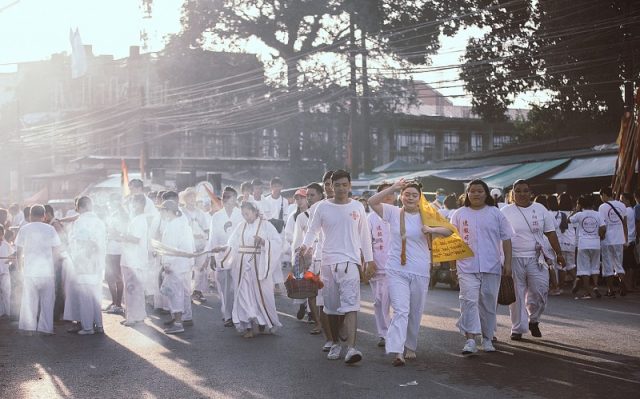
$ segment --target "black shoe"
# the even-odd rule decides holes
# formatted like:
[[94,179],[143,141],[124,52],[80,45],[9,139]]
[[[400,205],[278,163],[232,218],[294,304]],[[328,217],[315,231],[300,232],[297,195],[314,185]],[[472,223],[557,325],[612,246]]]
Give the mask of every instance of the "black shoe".
[[193,326],[194,324],[193,320],[183,320],[182,323],[183,326]]
[[512,333],[510,337],[511,340],[518,341],[522,340],[522,334],[518,333]]
[[296,317],[298,320],[302,320],[304,317],[306,313],[306,304],[301,304],[298,311],[296,315]]
[[234,323],[233,323],[232,319],[229,319],[224,322],[224,327],[234,327]]
[[535,337],[539,338],[542,337],[541,331],[540,331],[539,327],[539,323],[535,322],[530,322],[529,325],[529,329],[531,333],[532,336]]
[[175,319],[172,318],[168,320],[163,322],[164,325],[169,326],[173,325],[175,323]]

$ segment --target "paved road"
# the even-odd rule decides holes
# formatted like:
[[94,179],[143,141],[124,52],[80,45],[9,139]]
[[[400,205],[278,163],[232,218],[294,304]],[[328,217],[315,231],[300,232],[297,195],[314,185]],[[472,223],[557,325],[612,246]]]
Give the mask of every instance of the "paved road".
[[[294,319],[296,308],[287,298],[279,297],[277,302],[284,327],[275,334],[245,341],[232,329],[222,327],[216,294],[210,294],[208,303],[194,306],[195,325],[179,336],[164,336],[160,317],[152,315],[144,325],[134,329],[121,326],[119,316],[105,315],[105,335],[79,336],[66,333],[63,326],[56,326],[57,335],[50,337],[26,337],[18,334],[16,323],[0,322],[0,398],[257,398],[448,398],[635,398],[640,397],[640,293],[625,298],[576,301],[568,296],[552,297],[541,327],[544,338],[510,342],[507,308],[500,307],[497,352],[465,358],[459,354],[465,340],[454,329],[458,311],[457,293],[443,287],[431,290],[422,324],[417,360],[402,368],[393,368],[383,350],[377,347],[369,287],[363,288],[363,310],[359,317],[359,346],[365,355],[362,363],[348,367],[341,361],[328,361],[320,350],[324,339],[307,334],[310,326]],[[417,385],[402,386],[414,380]]]

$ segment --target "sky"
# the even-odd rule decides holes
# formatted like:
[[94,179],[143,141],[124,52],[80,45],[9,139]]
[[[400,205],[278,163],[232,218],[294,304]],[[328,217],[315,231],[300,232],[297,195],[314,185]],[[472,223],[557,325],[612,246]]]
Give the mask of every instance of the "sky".
[[[147,51],[157,51],[162,49],[165,36],[180,31],[180,10],[183,0],[154,0],[152,18],[147,18],[141,7],[141,0],[0,0],[0,72],[10,72],[15,70],[15,63],[49,59],[52,53],[71,52],[69,41],[69,30],[78,28],[84,44],[91,44],[95,55],[109,54],[118,58],[127,57],[130,45],[142,45],[141,34],[145,30],[149,36]],[[471,28],[451,38],[441,37],[441,51],[431,59],[433,67],[457,64],[469,37],[480,32]],[[413,78],[429,82],[446,81],[458,78],[458,72],[453,69],[439,72],[416,74]],[[470,105],[470,96],[458,97],[465,94],[461,87],[440,89],[443,95],[457,96],[450,99],[457,105]],[[514,107],[526,108],[530,102],[537,99],[529,94],[517,98]]]

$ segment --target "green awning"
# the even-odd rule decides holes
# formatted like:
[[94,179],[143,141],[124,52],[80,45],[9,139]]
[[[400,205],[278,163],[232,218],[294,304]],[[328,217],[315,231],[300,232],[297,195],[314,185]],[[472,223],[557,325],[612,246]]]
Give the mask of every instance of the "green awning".
[[551,160],[547,161],[533,162],[518,165],[514,167],[494,175],[486,178],[485,181],[491,188],[498,188],[503,189],[512,185],[517,179],[530,179],[536,177],[545,173],[568,162],[568,157],[563,159]]
[[596,177],[604,177],[613,176],[618,155],[607,155],[603,156],[584,158],[578,158],[574,159],[561,171],[557,173],[550,178],[552,180],[566,180],[587,178]]

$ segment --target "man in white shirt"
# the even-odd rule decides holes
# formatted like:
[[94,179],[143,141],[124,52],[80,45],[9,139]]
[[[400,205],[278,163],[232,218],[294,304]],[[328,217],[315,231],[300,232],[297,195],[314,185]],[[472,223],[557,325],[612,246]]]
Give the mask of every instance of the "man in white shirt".
[[611,297],[615,297],[613,282],[614,273],[620,281],[620,290],[621,296],[625,294],[624,284],[622,282],[624,275],[624,271],[622,263],[623,259],[623,248],[627,246],[628,235],[626,209],[625,205],[621,202],[614,199],[611,187],[605,187],[600,190],[600,197],[603,203],[598,210],[606,225],[606,232],[604,240],[602,240],[601,254],[602,258],[602,274],[605,279],[608,290],[606,296]]
[[[208,242],[209,226],[206,216],[203,211],[197,207],[197,193],[194,187],[189,187],[180,193],[180,202],[185,205],[181,208],[181,212],[188,222],[193,234],[196,252],[203,252]],[[192,298],[202,303],[206,302],[204,295],[208,288],[208,270],[207,255],[201,255],[194,258],[193,273],[193,287]]]
[[[389,228],[389,224],[382,219],[376,212],[371,212],[367,215],[372,237],[373,256],[376,267],[376,272],[369,280],[374,299],[374,314],[379,338],[378,347],[385,347],[385,339],[391,318],[390,313],[390,301],[385,268],[390,244]],[[390,194],[383,199],[382,202],[391,205],[395,204],[395,194]],[[378,193],[393,185],[388,183],[383,183],[376,188]]]
[[[131,201],[132,197],[137,194],[144,194],[144,185],[141,179],[131,179],[129,182],[129,186],[130,194],[125,201],[131,218],[135,216],[133,208]],[[149,223],[153,217],[159,213],[153,201],[145,195],[145,204],[144,213],[148,218]]]
[[[599,212],[593,210],[594,206],[592,195],[591,194],[579,197],[576,213],[572,214],[569,219],[571,223],[576,224],[577,246],[577,271],[576,275],[582,282],[583,293],[576,296],[576,299],[591,299],[590,279],[593,279],[593,293],[599,298],[601,295],[597,288],[600,269],[601,239],[605,237],[606,225]],[[577,284],[573,291],[576,295],[579,289]]]
[[[237,206],[237,199],[238,195],[236,190],[230,187],[226,187],[223,192],[222,196],[223,208],[214,214],[211,219],[209,238],[207,249],[209,251],[215,248],[226,245],[232,233],[238,225],[244,221],[240,210]],[[215,270],[214,275],[216,282],[217,289],[221,304],[221,310],[223,317],[225,327],[233,327],[232,314],[234,298],[234,285],[230,265],[226,261],[229,253],[215,253],[212,260],[215,265]]]
[[26,331],[30,334],[37,331],[49,335],[53,334],[53,311],[55,296],[55,282],[54,259],[59,257],[58,250],[61,244],[60,238],[55,230],[51,225],[44,223],[45,209],[42,205],[33,205],[30,211],[30,222],[21,228],[16,238],[17,254],[17,260],[20,268],[23,272],[23,284],[19,328]]
[[340,170],[333,173],[332,180],[335,198],[319,203],[313,215],[302,245],[299,249],[305,254],[312,251],[312,245],[319,233],[323,231],[325,239],[323,244],[321,273],[323,284],[324,311],[328,314],[333,344],[327,357],[330,361],[339,359],[342,349],[339,340],[340,321],[343,315],[347,339],[348,350],[344,360],[348,364],[359,362],[362,358],[362,353],[355,348],[357,325],[357,313],[360,308],[360,279],[359,268],[363,258],[367,264],[373,261],[370,232],[363,205],[349,198],[351,187],[351,177],[348,172]]
[[135,216],[129,223],[125,234],[120,237],[122,244],[121,267],[126,295],[124,296],[125,308],[125,319],[121,324],[128,326],[132,326],[139,322],[143,322],[146,316],[144,286],[145,273],[148,265],[149,235],[147,217],[144,213],[145,203],[146,203],[144,194],[135,194],[132,199],[131,204],[133,208]]
[[[266,218],[276,229],[280,236],[283,243],[282,253],[289,253],[284,243],[286,242],[284,229],[288,216],[288,211],[289,205],[288,200],[281,195],[281,191],[283,187],[283,183],[279,177],[274,177],[270,182],[271,194],[262,200],[263,206],[263,212]],[[287,257],[283,256],[278,260],[274,260],[275,269],[272,275],[273,281],[276,286],[284,283],[283,266],[288,265],[289,261]],[[254,194],[256,186],[254,184]]]

